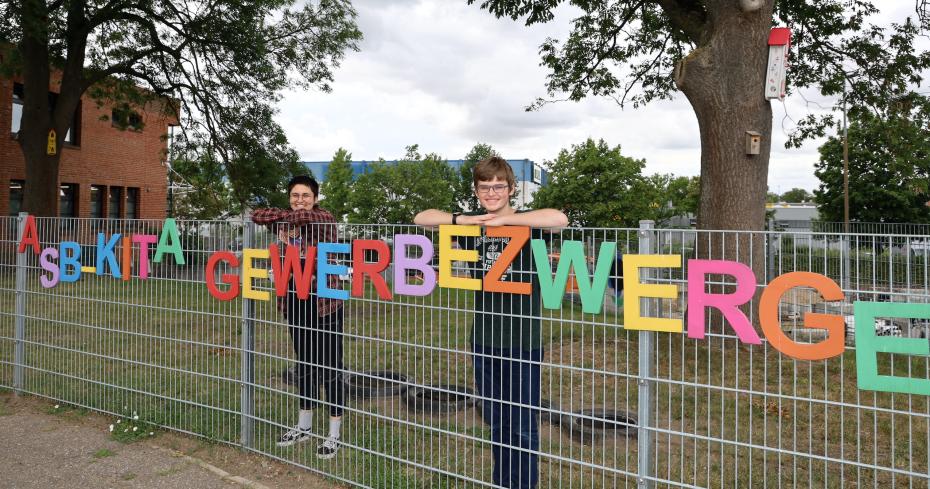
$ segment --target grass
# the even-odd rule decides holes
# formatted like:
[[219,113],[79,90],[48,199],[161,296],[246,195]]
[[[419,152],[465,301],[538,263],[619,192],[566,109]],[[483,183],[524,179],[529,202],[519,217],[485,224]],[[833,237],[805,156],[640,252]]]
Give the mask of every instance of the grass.
[[111,450],[107,449],[104,448],[97,451],[92,455],[96,459],[100,459],[110,457],[116,455],[116,453]]
[[[927,487],[929,477],[897,473],[928,474],[929,398],[857,390],[854,350],[824,362],[795,361],[765,346],[746,346],[719,336],[720,326],[710,325],[706,341],[691,340],[682,335],[655,334],[652,465],[658,479],[711,487],[778,485],[831,487],[893,485]],[[34,284],[27,295],[25,391],[89,408],[140,423],[138,433],[148,433],[154,425],[193,433],[218,442],[240,443],[241,302],[218,302],[195,280],[118,281],[91,276],[47,291]],[[347,445],[333,461],[319,461],[314,454],[318,440],[284,450],[274,444],[282,429],[296,420],[297,393],[280,382],[280,372],[293,362],[287,327],[269,302],[257,302],[254,317],[254,449],[297,464],[372,487],[470,487],[468,479],[491,480],[489,430],[472,410],[438,418],[410,413],[399,399],[356,401],[350,405],[343,438]],[[373,301],[372,293],[348,303],[345,348],[347,368],[360,371],[390,369],[412,376],[416,384],[451,383],[474,385],[469,350],[471,292],[440,290],[425,298],[398,297],[391,303]],[[583,314],[578,304],[567,301],[561,310],[544,311],[543,336],[546,346],[542,376],[543,395],[569,410],[601,406],[637,413],[639,404],[638,367],[640,346],[638,332],[624,330],[616,313]],[[589,447],[570,440],[563,431],[541,425],[540,487],[635,487],[639,448],[635,438],[606,438]],[[13,297],[10,277],[0,277],[0,385],[12,386]],[[928,359],[879,355],[882,372],[927,378]],[[313,432],[326,433],[327,416],[318,409]]]

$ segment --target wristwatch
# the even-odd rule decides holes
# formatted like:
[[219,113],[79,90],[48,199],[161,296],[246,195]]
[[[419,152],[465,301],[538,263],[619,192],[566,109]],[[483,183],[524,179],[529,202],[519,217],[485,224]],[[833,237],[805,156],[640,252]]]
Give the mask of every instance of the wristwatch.
[[457,224],[457,219],[460,215],[460,213],[453,213],[452,216],[452,223],[453,225]]

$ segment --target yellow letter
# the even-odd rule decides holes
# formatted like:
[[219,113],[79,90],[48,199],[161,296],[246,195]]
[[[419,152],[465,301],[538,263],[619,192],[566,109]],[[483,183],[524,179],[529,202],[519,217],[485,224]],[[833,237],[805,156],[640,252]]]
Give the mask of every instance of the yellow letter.
[[477,237],[481,235],[480,226],[450,225],[441,225],[439,243],[439,276],[438,283],[440,287],[470,290],[481,290],[481,279],[453,277],[451,272],[452,262],[456,261],[479,262],[477,250],[452,250],[452,236],[468,236]]
[[643,284],[639,282],[640,268],[681,268],[681,255],[623,255],[624,290],[624,329],[682,333],[683,329],[683,321],[678,319],[646,317],[641,317],[640,306],[640,299],[645,297],[671,299],[677,298],[678,288],[671,284]]
[[268,270],[264,268],[260,269],[253,268],[253,259],[269,259],[269,249],[257,249],[247,248],[243,250],[242,292],[242,298],[266,301],[270,300],[270,294],[266,291],[257,291],[252,288],[252,279],[257,278],[268,279]]

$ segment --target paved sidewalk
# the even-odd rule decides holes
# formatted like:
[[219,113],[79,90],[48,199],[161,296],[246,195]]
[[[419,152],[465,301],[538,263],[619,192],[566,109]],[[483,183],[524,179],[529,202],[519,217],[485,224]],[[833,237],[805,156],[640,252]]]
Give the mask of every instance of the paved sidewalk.
[[152,439],[126,444],[111,439],[108,430],[108,419],[101,415],[71,410],[49,415],[53,404],[47,401],[2,394],[0,398],[0,486],[14,488],[72,487],[79,488],[228,488],[245,487],[259,489],[275,487],[294,488],[329,488],[340,487],[302,469],[285,465],[257,455],[244,453],[233,447],[221,447],[176,434],[160,434]]

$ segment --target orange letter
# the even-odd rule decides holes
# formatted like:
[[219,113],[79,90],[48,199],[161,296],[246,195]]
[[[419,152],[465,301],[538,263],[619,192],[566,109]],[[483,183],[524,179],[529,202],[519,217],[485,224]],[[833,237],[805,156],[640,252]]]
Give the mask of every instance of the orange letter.
[[800,360],[823,360],[842,354],[844,350],[844,322],[841,316],[806,312],[804,316],[804,324],[808,327],[827,330],[828,334],[824,341],[814,344],[798,343],[789,338],[782,330],[778,312],[778,305],[783,295],[790,289],[801,286],[809,286],[818,291],[825,301],[839,301],[845,299],[842,290],[835,282],[822,275],[809,272],[792,272],[780,276],[773,280],[763,292],[760,303],[760,321],[764,334],[772,346],[784,354]]
[[507,237],[511,238],[499,257],[488,271],[483,280],[484,291],[489,292],[509,293],[525,295],[531,295],[532,287],[530,283],[514,281],[507,282],[500,280],[528,240],[530,236],[529,227],[517,226],[503,226],[501,227],[488,227],[485,234],[489,237]]

